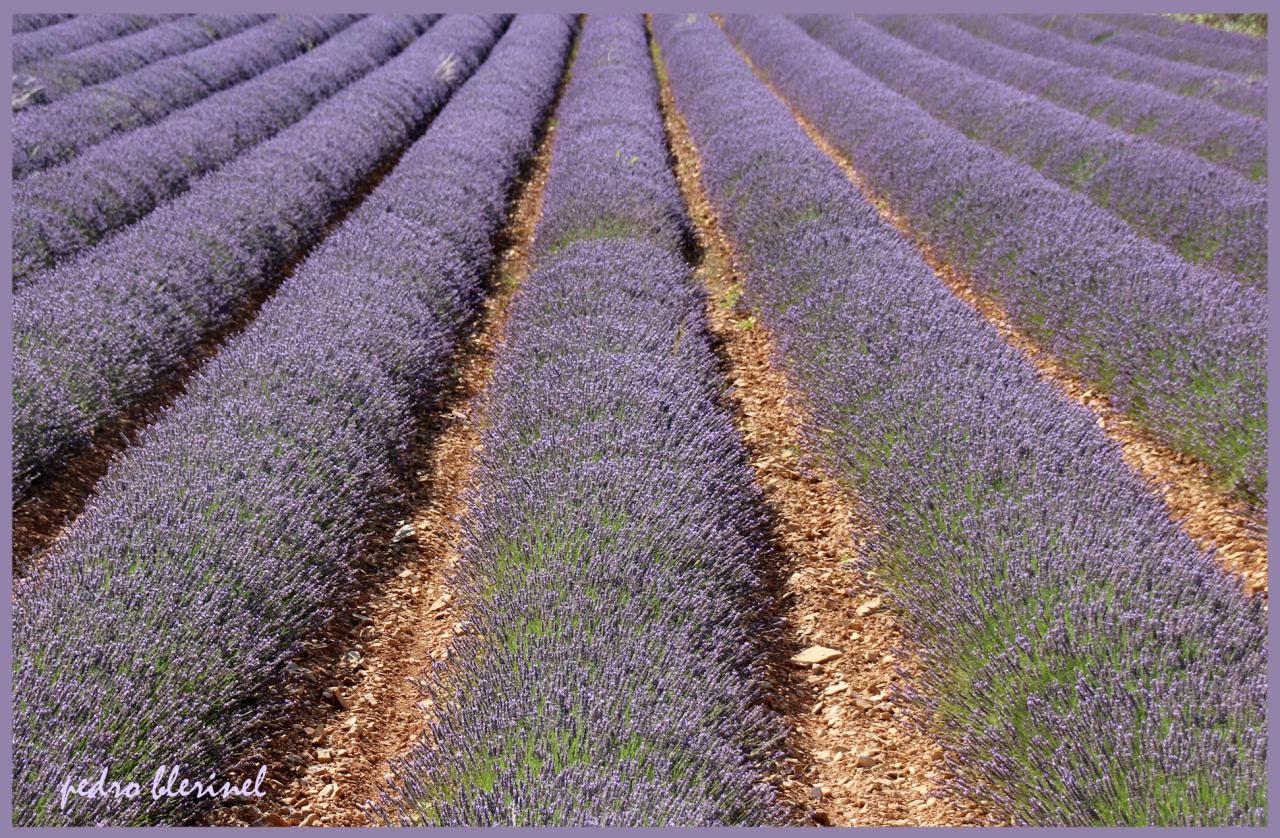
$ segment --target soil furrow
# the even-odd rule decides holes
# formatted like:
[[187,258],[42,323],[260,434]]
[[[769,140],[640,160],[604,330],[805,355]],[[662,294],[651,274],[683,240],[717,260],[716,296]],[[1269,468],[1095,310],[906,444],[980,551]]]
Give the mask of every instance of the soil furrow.
[[[806,456],[803,429],[811,424],[805,406],[777,367],[770,335],[743,304],[739,264],[700,182],[698,153],[675,103],[665,72],[660,70],[662,105],[678,178],[693,220],[701,252],[696,274],[708,294],[707,315],[733,386],[731,406],[774,521],[777,565],[772,571],[784,635],[769,664],[776,703],[790,726],[789,752],[773,779],[799,819],[839,825],[978,825],[990,819],[970,804],[943,795],[943,754],[925,736],[907,725],[908,712],[892,688],[913,665],[904,655],[902,635],[891,615],[879,607],[880,593],[875,580],[850,563],[872,532],[872,524],[856,499]],[[839,654],[823,663],[800,663],[795,657],[808,650],[815,660],[832,654],[811,651],[817,646]]]
[[[436,662],[448,659],[452,639],[468,630],[465,615],[458,612],[451,579],[457,561],[464,492],[470,480],[484,419],[482,395],[492,375],[496,348],[500,346],[510,300],[529,268],[530,248],[541,205],[555,127],[549,118],[537,149],[513,195],[511,216],[497,243],[500,255],[488,279],[489,294],[456,362],[455,380],[438,407],[425,417],[409,460],[413,466],[403,519],[387,522],[362,571],[363,587],[341,613],[291,666],[283,697],[293,709],[274,737],[243,761],[247,767],[268,764],[271,793],[259,806],[234,806],[217,813],[209,822],[219,824],[370,826],[363,806],[378,795],[388,777],[388,763],[425,735],[433,707],[420,686],[420,678]],[[563,79],[549,114],[554,114],[566,83]]]
[[1050,381],[1065,397],[1095,414],[1099,428],[1121,449],[1124,459],[1164,501],[1171,519],[1204,550],[1212,551],[1225,569],[1240,576],[1248,593],[1268,596],[1265,510],[1253,508],[1216,487],[1208,466],[1188,455],[1173,450],[1113,405],[1108,397],[1081,380],[1017,326],[995,300],[981,293],[970,276],[941,257],[929,244],[855,168],[849,158],[827,140],[805,116],[798,112],[740,48],[739,53],[757,76],[788,108],[809,137],[880,212],[881,216],[919,249],[928,265],[951,292],[981,315],[1003,338],[1027,357],[1043,379]]

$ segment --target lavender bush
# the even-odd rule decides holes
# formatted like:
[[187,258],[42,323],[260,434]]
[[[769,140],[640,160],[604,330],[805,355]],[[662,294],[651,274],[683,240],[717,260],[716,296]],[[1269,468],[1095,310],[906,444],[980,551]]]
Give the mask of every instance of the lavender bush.
[[[437,396],[456,345],[479,306],[507,196],[554,93],[568,47],[571,17],[520,16],[483,66],[361,207],[305,262],[253,324],[192,381],[188,391],[110,471],[86,509],[36,575],[19,585],[14,607],[14,822],[23,825],[176,823],[196,814],[197,800],[78,800],[61,811],[55,790],[65,776],[91,776],[108,764],[112,777],[149,776],[159,764],[181,763],[186,776],[199,777],[234,763],[254,725],[272,717],[259,697],[349,584],[349,565],[400,474],[416,417]],[[424,39],[374,97],[385,100],[392,83],[411,89],[431,77],[442,49],[454,49],[469,70],[466,40],[498,23],[454,17],[436,27],[446,36]]]
[[122,37],[165,22],[178,19],[181,15],[121,15],[90,14],[82,15],[25,33],[15,34],[12,44],[12,64],[17,70],[35,61],[75,51],[92,44]]
[[103,82],[165,58],[194,50],[268,20],[268,15],[199,15],[180,18],[172,22],[149,28],[130,36],[88,46],[73,52],[26,65],[21,70],[40,91],[35,101],[47,103],[63,97],[80,88]]
[[354,22],[355,15],[324,16],[290,16],[276,20],[198,50],[159,61],[102,84],[83,89],[52,104],[15,113],[13,129],[13,170],[15,179],[62,162],[113,135],[147,125],[300,54]]
[[981,38],[1039,57],[1050,56],[1055,60],[1086,69],[1101,71],[1118,79],[1155,86],[1182,96],[1208,100],[1226,108],[1250,115],[1266,117],[1267,83],[1265,79],[1247,79],[1237,75],[1121,50],[1104,50],[1004,16],[986,15],[947,15],[942,18]]
[[865,75],[788,21],[734,16],[729,29],[783,93],[849,158],[873,187],[925,237],[940,256],[970,274],[980,291],[996,299],[1018,326],[1169,445],[1207,462],[1222,487],[1259,502],[1266,487],[1265,294],[1213,271],[1192,266],[1164,248],[1136,236],[1133,229],[1078,195],[935,121],[914,104]]
[[1188,151],[1250,179],[1261,180],[1266,176],[1266,126],[1262,120],[1224,109],[1208,101],[1182,96],[1146,85],[1116,80],[1102,73],[1062,64],[1050,57],[1031,56],[984,40],[935,18],[897,15],[868,18],[877,26],[930,53],[1144,139],[1179,150]]
[[63,458],[86,445],[96,430],[128,410],[195,353],[199,341],[227,324],[247,297],[269,287],[289,261],[303,254],[323,233],[328,220],[371,174],[409,144],[486,54],[504,24],[504,17],[448,16],[397,57],[333,97],[290,128],[231,163],[109,241],[54,270],[14,296],[14,495],[21,497],[36,476],[54,471]]
[[586,24],[558,122],[542,218],[535,240],[536,268],[516,293],[486,403],[486,424],[473,488],[467,498],[461,579],[474,632],[444,675],[431,735],[394,768],[395,779],[376,809],[385,821],[402,825],[617,826],[758,824],[779,819],[761,767],[779,730],[757,696],[764,681],[752,628],[760,617],[761,501],[730,415],[720,401],[725,386],[703,314],[704,303],[680,254],[688,230],[670,165],[642,20],[592,17]]
[[20,13],[12,15],[12,33],[17,34],[30,32],[56,24],[73,17],[73,15],[67,14],[31,13]]
[[1234,49],[1241,49],[1265,54],[1267,39],[1251,35],[1183,21],[1161,14],[1094,14],[1087,17],[1117,26],[1172,38],[1185,40]]
[[[1266,632],[1264,608],[1183,535],[1083,409],[1064,400],[982,318],[954,297],[795,123],[787,109],[756,80],[717,27],[703,16],[656,16],[654,26],[678,104],[700,151],[702,179],[743,264],[746,297],[772,332],[781,365],[814,414],[813,445],[868,505],[879,531],[868,558],[923,660],[914,695],[936,724],[934,734],[956,753],[957,790],[1023,823],[1050,825],[1263,824],[1266,804]],[[726,26],[770,69],[781,69],[780,55],[792,55],[810,69],[806,83],[819,90],[832,78],[796,29],[780,18],[730,17]],[[873,121],[909,134],[913,124]],[[862,86],[840,88],[861,97]]]
[[[797,21],[812,35],[865,72],[971,138],[1031,166],[1050,179],[1090,197],[1094,203],[1133,225],[1141,234],[1170,247],[1190,262],[1207,264],[1260,287],[1266,281],[1267,199],[1265,186],[1251,183],[1192,155],[1146,142],[972,72],[883,32],[871,23],[913,42],[941,37],[981,41],[955,28],[914,16],[864,21],[845,16],[811,16]],[[928,32],[929,39],[916,37],[920,31]]]
[[1102,49],[1118,49],[1224,71],[1254,78],[1266,77],[1266,58],[1265,51],[1166,38],[1128,29],[1118,28],[1086,17],[1073,15],[1017,15],[1020,19],[1078,40],[1085,41]]
[[210,97],[151,126],[132,131],[100,143],[61,166],[34,173],[15,184],[13,192],[14,286],[29,284],[37,273],[96,244],[107,234],[137,220],[163,202],[186,190],[193,181],[298,121],[322,101],[391,58],[422,32],[435,16],[390,16],[374,15],[351,26],[298,58]]

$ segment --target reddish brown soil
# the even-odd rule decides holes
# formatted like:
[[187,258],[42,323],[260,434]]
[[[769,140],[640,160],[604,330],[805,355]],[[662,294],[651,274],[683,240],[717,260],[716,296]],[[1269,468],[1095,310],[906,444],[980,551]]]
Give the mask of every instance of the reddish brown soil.
[[[770,335],[741,303],[741,280],[735,255],[701,186],[698,155],[663,75],[662,102],[679,180],[694,221],[703,256],[696,274],[708,292],[707,314],[734,389],[730,403],[775,523],[774,539],[779,609],[786,622],[785,640],[772,661],[773,700],[790,725],[789,752],[773,777],[798,821],[850,825],[979,825],[992,820],[970,804],[941,795],[943,754],[921,733],[906,726],[907,710],[891,692],[901,666],[909,672],[913,662],[895,658],[893,651],[904,645],[893,615],[881,608],[876,582],[846,561],[856,555],[873,528],[857,501],[805,456],[801,429],[809,419],[804,405],[774,364]],[[819,646],[838,654],[822,664],[799,664],[794,657]]]

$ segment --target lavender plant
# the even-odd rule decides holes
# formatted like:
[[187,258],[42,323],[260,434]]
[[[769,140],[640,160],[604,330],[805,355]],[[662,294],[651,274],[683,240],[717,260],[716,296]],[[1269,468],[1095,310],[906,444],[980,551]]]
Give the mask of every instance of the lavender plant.
[[1262,120],[1224,109],[1208,101],[1181,96],[1149,85],[1119,81],[1099,72],[1066,65],[1048,57],[1031,56],[981,39],[934,17],[896,15],[868,18],[877,26],[930,53],[1151,142],[1193,153],[1255,181],[1266,178],[1266,126]]
[[729,29],[782,92],[854,164],[878,194],[889,200],[941,257],[970,275],[978,290],[999,302],[1015,324],[1159,438],[1208,464],[1221,486],[1257,503],[1264,497],[1266,484],[1265,293],[1183,260],[1167,249],[1138,237],[1131,228],[1078,195],[927,116],[916,104],[880,85],[786,20],[734,17]]
[[[1266,823],[1266,630],[1264,608],[1178,529],[1085,410],[1062,399],[981,317],[953,296],[796,124],[786,106],[759,83],[715,24],[701,15],[655,16],[654,29],[676,98],[699,152],[701,178],[741,261],[748,302],[773,334],[779,362],[815,417],[810,438],[833,472],[859,493],[879,529],[865,562],[883,584],[921,662],[911,693],[934,735],[954,753],[955,790],[1021,823],[1048,825],[1193,825]],[[793,55],[810,69],[805,82],[819,91],[831,77],[795,27],[779,17],[734,17],[725,25],[767,68],[782,69],[777,55]],[[873,122],[912,134],[911,122]],[[840,88],[862,97],[862,86]]]
[[12,66],[19,69],[35,61],[75,51],[89,45],[122,37],[170,21],[178,19],[181,15],[117,15],[92,14],[79,16],[28,32],[15,34],[12,45]]
[[239,83],[300,54],[354,22],[355,15],[288,16],[192,52],[165,59],[109,81],[79,91],[45,107],[24,110],[14,115],[13,136],[13,170],[15,179],[58,164],[113,135],[148,125],[213,93]]
[[[234,764],[253,729],[279,711],[260,697],[350,584],[350,564],[394,491],[418,414],[431,406],[446,380],[450,357],[480,305],[508,195],[553,96],[568,48],[572,17],[520,16],[484,64],[360,207],[295,273],[252,325],[193,379],[186,394],[122,457],[37,575],[19,583],[14,606],[14,822],[23,825],[180,823],[199,813],[199,799],[74,799],[62,810],[56,790],[64,777],[92,776],[108,765],[111,778],[149,777],[159,764],[182,764],[184,775],[199,778]],[[412,51],[372,97],[389,103],[392,86],[414,89],[433,74],[443,50],[457,55],[462,76],[476,59],[466,39],[482,39],[499,21],[449,17]]]
[[131,131],[96,145],[61,166],[34,173],[15,184],[13,192],[14,286],[30,284],[38,273],[95,245],[106,235],[133,222],[186,189],[199,178],[297,122],[322,101],[399,53],[438,16],[374,16],[363,19],[301,56],[206,99],[151,126]]
[[165,58],[194,50],[268,20],[268,15],[193,15],[149,28],[130,36],[88,46],[70,53],[28,64],[21,69],[40,90],[37,102],[46,103],[63,97],[80,88],[103,82]]
[[778,821],[773,790],[761,781],[779,723],[762,709],[760,649],[751,634],[760,621],[761,501],[730,415],[721,403],[724,385],[703,313],[705,304],[681,255],[688,228],[669,161],[643,23],[638,17],[592,17],[586,24],[558,119],[544,206],[534,245],[536,268],[516,292],[486,400],[486,422],[473,489],[467,496],[461,579],[473,629],[441,678],[430,735],[393,769],[395,779],[375,809],[386,822],[405,825],[616,826],[755,824]]
[[798,21],[809,33],[866,73],[972,139],[1037,169],[1042,175],[1089,197],[1094,203],[1134,226],[1140,234],[1171,248],[1190,262],[1207,264],[1260,288],[1266,281],[1267,190],[1195,156],[1144,141],[960,67],[879,30],[877,26],[915,42],[921,29],[933,36],[981,41],[960,30],[916,16],[864,21],[845,16],[813,16]]
[[1120,49],[1131,52],[1228,72],[1252,78],[1266,77],[1266,52],[1253,49],[1164,38],[1139,31],[1112,26],[1083,16],[1071,15],[1027,15],[1017,15],[1017,18],[1096,46],[1101,49]]
[[1086,17],[1116,26],[1171,38],[1235,49],[1241,49],[1265,54],[1267,46],[1266,39],[1252,35],[1184,21],[1165,15],[1151,14],[1093,14]]
[[1152,85],[1185,97],[1209,100],[1225,108],[1260,117],[1266,117],[1267,83],[1265,79],[1248,79],[1237,75],[1122,50],[1104,50],[1004,16],[988,15],[946,15],[944,19],[983,39],[1036,56],[1052,56],[1054,60],[1086,69],[1100,71],[1121,80]]
[[19,13],[12,16],[12,31],[15,35],[28,32],[32,32],[38,29],[44,28],[71,18],[72,14],[26,13]]
[[[87,445],[96,430],[132,408],[194,354],[200,341],[230,322],[248,296],[270,288],[282,269],[320,238],[327,222],[370,175],[408,145],[486,54],[505,23],[503,16],[445,18],[400,55],[313,110],[307,117],[236,160],[117,236],[19,291],[14,305],[14,494],[20,498],[38,475],[54,472],[65,457]],[[456,65],[452,75],[437,72],[448,56]]]

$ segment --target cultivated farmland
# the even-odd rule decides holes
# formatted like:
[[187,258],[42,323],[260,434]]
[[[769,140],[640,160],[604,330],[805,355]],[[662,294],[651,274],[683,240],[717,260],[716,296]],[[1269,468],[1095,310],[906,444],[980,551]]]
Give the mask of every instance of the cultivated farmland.
[[13,822],[18,825],[637,826],[859,825],[1230,826],[1267,824],[1267,40],[1159,15],[424,15],[17,15],[13,17]]

